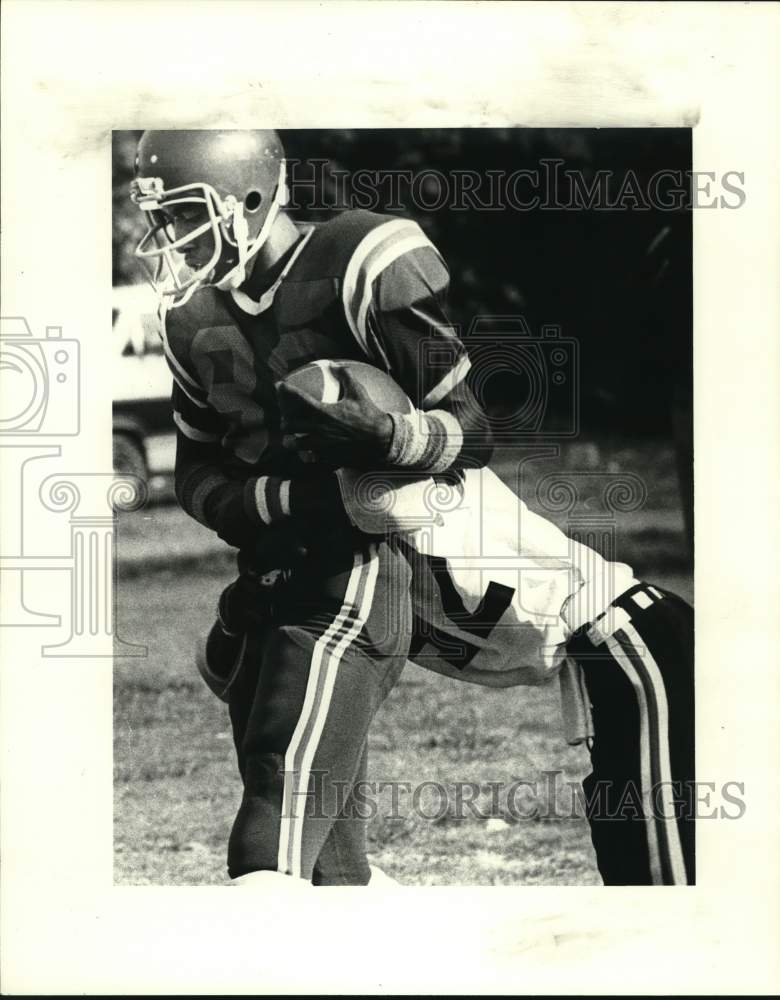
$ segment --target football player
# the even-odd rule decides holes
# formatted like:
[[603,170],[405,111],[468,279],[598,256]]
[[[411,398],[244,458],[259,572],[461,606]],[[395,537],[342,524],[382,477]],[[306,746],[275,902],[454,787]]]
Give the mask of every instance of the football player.
[[[229,875],[245,885],[275,872],[320,884],[365,884],[369,879],[362,822],[344,792],[365,773],[365,742],[371,718],[403,669],[412,639],[411,570],[397,539],[360,530],[354,498],[331,468],[395,469],[416,474],[452,474],[465,464],[482,467],[492,454],[491,428],[466,383],[470,360],[442,310],[449,274],[439,254],[415,222],[354,210],[322,225],[298,225],[283,211],[287,195],[284,153],[276,132],[216,131],[146,131],[139,141],[131,198],[147,216],[150,228],[136,250],[161,295],[163,343],[173,377],[173,412],[177,428],[176,491],[182,509],[239,550],[240,581],[222,601],[224,639],[236,631],[232,608],[242,609],[243,665],[227,693],[244,793],[227,848]],[[383,411],[344,373],[344,398],[319,411],[309,397],[274,384],[313,359],[368,359],[387,370],[417,408],[404,419]],[[422,345],[437,345],[437,364],[420,364]],[[283,428],[280,400],[292,417]]]
[[[239,549],[240,577],[224,593],[201,663],[205,678],[228,701],[245,791],[229,844],[229,874],[253,884],[279,872],[324,884],[364,884],[369,877],[362,823],[346,790],[365,773],[365,738],[371,718],[410,655],[422,665],[467,680],[496,684],[539,683],[560,672],[565,703],[581,737],[590,738],[593,773],[585,782],[588,816],[600,871],[606,884],[684,884],[693,880],[693,658],[691,609],[675,596],[639,582],[624,564],[609,564],[528,509],[485,468],[491,452],[490,426],[468,387],[469,359],[442,311],[448,272],[437,252],[415,223],[353,210],[322,226],[296,225],[285,213],[284,158],[277,135],[269,132],[151,132],[140,139],[133,198],[149,215],[150,228],[137,253],[150,264],[163,301],[165,350],[174,375],[178,497],[184,509]],[[338,401],[325,403],[278,382],[310,361],[335,358],[371,362],[392,376],[413,402],[414,414],[387,413],[373,402],[344,368]],[[385,471],[399,501],[388,518],[355,499],[354,482],[336,467]],[[430,478],[457,483],[462,502],[425,530],[426,546],[409,526],[425,511]],[[486,591],[474,559],[491,562]],[[393,474],[412,473],[407,485],[395,491]]]

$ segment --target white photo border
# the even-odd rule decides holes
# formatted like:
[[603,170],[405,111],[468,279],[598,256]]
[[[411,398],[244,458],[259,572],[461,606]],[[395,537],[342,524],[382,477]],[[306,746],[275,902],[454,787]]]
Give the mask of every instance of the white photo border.
[[[694,889],[504,888],[405,889],[393,896],[336,888],[291,905],[224,888],[122,888],[112,886],[112,661],[105,656],[43,657],[36,629],[2,629],[2,918],[4,990],[10,993],[480,993],[770,992],[778,987],[778,809],[775,764],[780,757],[778,650],[778,376],[778,119],[780,6],[738,4],[286,3],[5,0],[2,37],[3,185],[3,315],[23,316],[38,340],[53,326],[80,343],[82,388],[80,433],[59,439],[63,474],[90,475],[110,471],[110,343],[105,334],[111,307],[111,129],[209,127],[694,126],[694,170],[744,172],[745,203],[738,211],[697,209],[694,219],[697,691],[699,773],[745,781],[746,814],[739,822],[699,823],[699,885]],[[57,575],[43,571],[32,595],[36,607],[56,606],[62,595]],[[15,545],[10,489],[2,502],[4,553]],[[35,525],[37,498],[24,499],[24,514]],[[11,449],[0,449],[6,472]]]

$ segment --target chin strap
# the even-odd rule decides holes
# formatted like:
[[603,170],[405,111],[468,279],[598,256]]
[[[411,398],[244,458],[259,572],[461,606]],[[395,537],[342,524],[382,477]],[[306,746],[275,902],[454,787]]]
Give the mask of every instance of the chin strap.
[[245,215],[243,202],[235,202],[232,211],[232,226],[239,262],[214,286],[223,291],[239,288],[246,279],[246,269],[249,262],[258,252],[266,241],[272,226],[282,206],[287,204],[288,198],[285,161],[283,159],[280,163],[279,177],[272,203],[258,235],[250,245],[248,235],[248,225]]

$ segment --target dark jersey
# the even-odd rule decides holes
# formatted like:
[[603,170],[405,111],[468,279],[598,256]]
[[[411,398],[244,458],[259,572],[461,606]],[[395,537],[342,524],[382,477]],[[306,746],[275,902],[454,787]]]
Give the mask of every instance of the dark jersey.
[[221,292],[213,288],[200,289],[187,303],[166,313],[163,340],[174,379],[173,406],[176,425],[189,440],[220,445],[228,469],[291,475],[301,461],[282,446],[274,383],[309,361],[325,359],[368,360],[387,371],[420,409],[434,408],[467,373],[469,364],[465,350],[446,317],[444,304],[450,278],[440,255],[415,222],[356,209],[321,225],[301,226],[301,237],[277,283],[256,300],[244,291]]

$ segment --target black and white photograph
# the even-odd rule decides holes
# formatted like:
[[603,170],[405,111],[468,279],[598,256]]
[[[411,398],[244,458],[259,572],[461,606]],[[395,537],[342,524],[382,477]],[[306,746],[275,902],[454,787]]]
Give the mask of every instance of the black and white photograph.
[[7,0],[2,9],[2,306],[0,318],[0,856],[0,988],[10,995],[774,995],[779,983],[778,753],[777,498],[780,494],[778,86],[778,4],[455,2]]
[[[116,875],[121,883],[288,885],[465,884],[488,885],[686,885],[695,883],[695,724],[693,675],[692,200],[697,197],[689,128],[672,129],[240,130],[155,130],[113,133],[116,393],[113,414],[115,470],[139,476],[154,493],[120,521],[118,614],[123,640],[149,646],[144,663],[118,657],[115,677]],[[723,177],[713,198],[744,199],[739,177]]]

